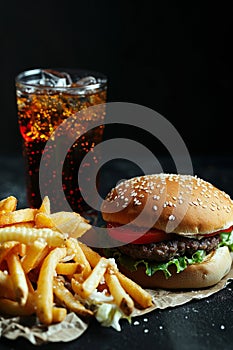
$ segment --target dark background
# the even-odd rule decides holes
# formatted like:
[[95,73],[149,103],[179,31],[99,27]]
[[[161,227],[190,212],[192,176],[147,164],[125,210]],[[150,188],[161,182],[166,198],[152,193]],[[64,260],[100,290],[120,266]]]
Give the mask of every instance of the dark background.
[[[14,152],[22,146],[17,123],[14,83],[15,76],[20,72],[35,67],[56,67],[85,68],[105,73],[109,78],[108,101],[120,101],[137,103],[151,108],[160,113],[172,123],[181,135],[191,154],[217,154],[221,155],[232,154],[232,131],[231,131],[233,84],[231,69],[232,63],[232,32],[233,16],[232,5],[214,4],[210,2],[194,2],[178,3],[163,1],[96,1],[92,0],[78,1],[43,0],[38,2],[26,0],[22,1],[10,0],[0,2],[0,54],[1,80],[0,89],[1,125],[0,152]],[[117,133],[116,129],[105,130],[111,138]],[[146,137],[147,141],[153,144],[154,140]],[[121,132],[124,137],[129,130],[123,132],[121,127]]]
[[[19,72],[32,68],[43,67],[56,67],[85,68],[105,73],[109,78],[108,100],[138,103],[156,110],[171,122],[181,135],[193,157],[194,167],[201,176],[218,185],[232,195],[232,129],[231,125],[233,105],[232,48],[233,5],[221,2],[205,1],[138,1],[50,0],[0,0],[0,109],[1,113],[0,158],[0,193],[2,198],[12,194],[19,198],[20,207],[25,205],[26,199],[21,159],[15,152],[20,151],[21,140],[18,128],[15,98],[14,79]],[[87,333],[76,342],[44,345],[42,349],[76,349],[99,348],[104,349],[141,348],[142,343],[148,348],[154,343],[160,349],[232,349],[232,285],[221,292],[201,301],[194,301],[184,306],[148,314],[149,335],[143,334],[143,328],[148,326],[140,320],[139,329],[124,323],[122,333],[118,334],[112,330],[99,327],[94,323]],[[1,339],[0,349],[36,349],[22,338],[17,342]],[[133,134],[129,128],[115,130],[107,128],[108,136]],[[156,154],[165,151],[162,147],[157,147],[157,143],[148,136],[140,138],[150,144]],[[113,167],[112,173],[120,179],[125,177],[125,167],[117,173]],[[105,183],[107,187],[113,179],[107,177]],[[137,131],[136,136],[141,137]]]

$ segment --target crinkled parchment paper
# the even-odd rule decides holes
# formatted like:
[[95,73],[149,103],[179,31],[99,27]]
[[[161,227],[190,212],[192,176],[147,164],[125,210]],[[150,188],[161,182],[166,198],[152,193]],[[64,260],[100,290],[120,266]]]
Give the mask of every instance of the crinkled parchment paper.
[[88,324],[84,323],[77,315],[73,313],[69,313],[64,321],[58,324],[55,324],[48,327],[44,326],[38,325],[36,317],[20,317],[6,318],[0,317],[0,336],[3,336],[9,339],[15,339],[20,336],[25,338],[29,340],[32,344],[39,345],[43,343],[52,342],[66,342],[71,341],[81,336],[88,326]]
[[[69,313],[63,322],[47,327],[39,325],[36,321],[36,317],[23,317],[5,318],[0,316],[0,337],[3,336],[9,339],[15,339],[20,336],[24,337],[29,340],[32,344],[39,345],[48,342],[66,342],[71,341],[81,336],[88,327],[88,324],[83,322],[78,316],[73,313]],[[184,304],[194,299],[203,299],[225,288],[228,283],[233,280],[233,266],[228,275],[219,282],[219,283],[212,287],[200,290],[176,291],[171,291],[159,289],[153,290],[148,290],[152,296],[154,304],[153,306],[145,310],[134,309],[133,316],[140,316],[158,309],[164,309],[169,307],[173,307]]]

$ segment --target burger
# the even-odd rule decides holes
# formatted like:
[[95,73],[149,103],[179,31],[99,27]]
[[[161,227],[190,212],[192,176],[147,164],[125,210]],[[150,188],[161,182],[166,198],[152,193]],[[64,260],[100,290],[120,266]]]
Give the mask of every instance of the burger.
[[231,270],[232,258],[230,252],[233,251],[233,202],[227,194],[206,181],[195,176],[172,174],[155,174],[136,177],[120,182],[108,194],[101,207],[102,216],[106,224],[109,236],[117,243],[110,248],[101,250],[105,256],[115,258],[120,270],[126,275],[144,287],[149,288],[166,288],[170,289],[203,288],[211,286],[220,281]]

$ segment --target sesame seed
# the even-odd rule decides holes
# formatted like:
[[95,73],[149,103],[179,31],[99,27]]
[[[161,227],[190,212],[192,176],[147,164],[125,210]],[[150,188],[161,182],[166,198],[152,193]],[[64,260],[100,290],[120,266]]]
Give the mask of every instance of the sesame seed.
[[138,196],[137,195],[137,193],[135,192],[131,192],[131,196],[134,197]]
[[158,208],[155,204],[153,207],[153,211],[154,209],[156,211]]
[[174,221],[175,220],[175,216],[174,215],[170,215],[168,219],[170,221]]
[[160,199],[160,196],[156,195],[155,196],[154,194],[153,199],[158,200]]

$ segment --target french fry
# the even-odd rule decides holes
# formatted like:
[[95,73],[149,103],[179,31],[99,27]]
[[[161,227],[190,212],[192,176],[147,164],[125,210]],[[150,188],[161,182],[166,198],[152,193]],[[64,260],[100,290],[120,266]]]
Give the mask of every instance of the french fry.
[[121,272],[117,271],[115,273],[120,283],[127,293],[143,308],[147,308],[153,305],[152,300],[152,296],[144,289],[139,285],[129,278],[124,275]]
[[21,306],[25,305],[28,297],[28,287],[25,274],[23,269],[19,258],[18,255],[14,254],[9,254],[7,257],[7,262],[9,271],[12,281],[13,286],[14,286],[15,295],[15,299]]
[[53,285],[53,289],[54,293],[61,303],[65,305],[69,310],[74,312],[79,315],[84,316],[92,316],[93,312],[92,311],[85,308],[73,295],[64,285],[64,283],[56,278],[54,278]]
[[0,203],[0,213],[1,211],[6,212],[11,212],[16,210],[17,203],[17,199],[13,196],[10,196],[6,198],[1,200]]
[[29,292],[28,298],[25,305],[21,305],[17,302],[6,298],[0,298],[0,313],[7,315],[16,316],[27,316],[31,315],[35,313],[35,301],[34,303],[35,297],[34,299],[34,294],[30,293]]
[[2,271],[0,271],[0,297],[8,298],[14,300],[15,296],[15,294],[13,286],[11,276],[10,278],[9,274],[5,273]]
[[67,212],[63,211],[51,214],[39,210],[35,217],[35,223],[36,227],[40,228],[47,227],[59,232],[69,234],[70,237],[77,238],[84,234],[88,230],[91,228],[91,225],[87,223],[87,222],[83,217],[76,213],[72,212]]
[[17,245],[13,248],[12,248],[11,252],[14,254],[18,254],[21,258],[22,257],[26,254],[26,244],[20,243]]
[[19,242],[15,241],[7,241],[0,244],[0,265],[1,263],[4,259],[5,259],[7,255],[11,250],[12,249],[20,244]]
[[[136,283],[127,277],[117,270],[116,269],[115,273],[119,280],[122,286],[126,291],[141,307],[146,308],[152,306],[152,298],[150,294],[144,289]],[[91,248],[80,242],[79,243],[85,255],[92,267],[93,267],[97,264],[101,257],[98,253],[92,250]]]
[[52,323],[53,317],[53,277],[55,273],[56,269],[56,265],[58,264],[60,260],[66,256],[66,248],[61,248],[57,247],[50,252],[44,260],[41,267],[38,280],[37,287],[37,299],[36,303],[37,311],[37,315],[41,323],[48,325]]
[[91,273],[83,283],[79,283],[73,279],[72,280],[72,287],[75,293],[79,294],[84,299],[89,297],[92,292],[96,289],[104,275],[108,266],[109,262],[106,258],[101,258],[97,264],[94,268]]
[[63,307],[53,307],[52,312],[52,323],[59,323],[63,321],[66,317],[67,314],[67,310]]
[[40,262],[47,254],[49,250],[46,242],[44,241],[37,240],[27,246],[26,254],[25,255],[22,260],[22,266],[25,272],[26,273],[27,273],[38,266]]
[[112,271],[111,268],[109,271],[109,268],[105,275],[105,280],[110,292],[113,297],[115,302],[123,312],[125,315],[130,316],[133,311],[134,307],[134,303],[130,296],[127,294],[121,285],[117,277]]
[[85,244],[81,242],[79,242],[79,245],[85,256],[92,268],[94,268],[97,264],[101,258],[101,256],[100,255]]
[[26,222],[20,222],[9,225],[6,226],[10,227],[24,227],[31,228],[35,226],[35,222],[33,221],[30,221]]
[[82,277],[85,279],[89,276],[91,272],[91,268],[90,264],[87,259],[77,240],[73,238],[69,238],[66,243],[67,248],[72,252],[75,254],[74,259],[74,261],[78,263],[83,266]]
[[27,209],[21,209],[10,212],[4,212],[0,213],[0,226],[12,225],[17,223],[28,222],[34,221],[35,216],[38,210],[30,208],[25,208]]
[[77,238],[81,236],[88,230],[92,227],[91,226],[83,217],[78,214],[74,212],[67,212],[61,211],[63,212],[59,212],[51,214],[51,218],[53,222],[56,229],[62,233],[68,233],[70,237]]
[[35,217],[35,226],[38,228],[54,228],[54,223],[51,217],[51,215],[45,212],[38,212]]
[[48,228],[44,228],[40,229],[36,228],[18,227],[14,227],[8,226],[10,227],[4,227],[0,228],[0,243],[8,241],[17,241],[21,243],[27,244],[33,242],[38,239],[41,238],[45,240],[49,246],[55,247],[56,246],[60,246],[64,245],[66,238],[61,234],[62,233],[56,232]]
[[150,294],[120,272],[113,259],[108,259],[103,257],[86,245],[76,239],[92,227],[80,214],[69,212],[50,213],[50,199],[46,196],[38,210],[29,208],[16,210],[17,198],[10,196],[0,202],[0,313],[17,316],[36,314],[40,322],[46,325],[61,322],[65,319],[67,312],[71,311],[81,316],[93,316],[93,312],[85,307],[87,298],[98,288],[99,292],[106,287],[112,296],[116,305],[128,316],[132,314],[134,307],[134,301],[144,309],[152,305],[152,298]]
[[50,201],[48,196],[45,196],[43,199],[42,203],[39,209],[38,210],[39,213],[43,213],[50,214]]
[[79,274],[83,272],[84,266],[77,262],[70,262],[68,263],[58,263],[56,267],[56,270],[57,274],[66,275],[70,275]]

